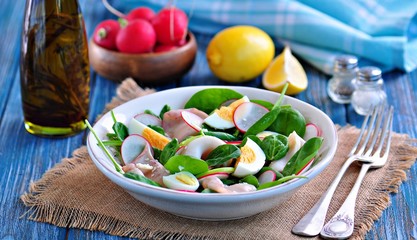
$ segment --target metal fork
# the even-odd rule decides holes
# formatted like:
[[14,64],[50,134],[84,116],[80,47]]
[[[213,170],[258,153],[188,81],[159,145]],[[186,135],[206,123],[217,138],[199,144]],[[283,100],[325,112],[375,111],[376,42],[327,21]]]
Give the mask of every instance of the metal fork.
[[[365,149],[370,139],[371,135],[377,136],[377,131],[379,130],[379,126],[374,128],[375,121],[379,115],[379,122],[381,122],[382,114],[379,114],[378,108],[374,108],[372,112],[366,116],[362,124],[360,133],[355,144],[349,153],[348,158],[343,165],[335,178],[327,190],[318,201],[302,219],[293,227],[292,232],[295,234],[303,236],[315,236],[319,234],[323,227],[330,202],[335,190],[347,169],[354,161],[369,162],[371,159],[363,158]],[[361,141],[362,143],[361,148],[358,148]],[[384,108],[380,108],[381,112]]]
[[[379,116],[376,128],[381,130],[378,132],[374,131],[371,144],[367,151],[361,159],[369,160],[371,162],[362,165],[361,170],[351,191],[343,204],[338,211],[323,228],[320,234],[322,237],[330,239],[346,239],[352,235],[354,228],[354,217],[355,205],[360,186],[367,172],[371,168],[379,168],[384,166],[388,158],[390,148],[392,131],[393,111],[393,107],[391,107],[385,117],[383,126],[380,129],[381,120],[383,116],[382,111]],[[386,144],[383,156],[381,156],[381,151],[386,140]],[[379,145],[375,152],[374,148],[378,139]]]

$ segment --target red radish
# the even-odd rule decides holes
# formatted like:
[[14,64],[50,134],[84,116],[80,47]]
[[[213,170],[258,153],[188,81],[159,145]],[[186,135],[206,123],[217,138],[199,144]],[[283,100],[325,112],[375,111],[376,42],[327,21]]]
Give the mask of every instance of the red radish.
[[300,175],[307,171],[310,167],[314,161],[315,159],[316,158],[312,158],[297,174],[296,172],[296,175]]
[[144,124],[145,125],[162,126],[162,121],[157,117],[151,114],[143,113],[142,113],[135,115],[134,118],[135,119],[140,122]]
[[156,37],[155,32],[152,26],[148,21],[137,19],[132,21],[128,22],[126,26],[120,29],[118,36],[117,34],[116,43],[117,47],[120,52],[129,53],[144,53],[151,52],[155,45],[156,41]]
[[227,141],[226,144],[239,145],[243,142],[239,140],[240,141]]
[[160,11],[152,20],[152,24],[155,30],[157,37],[157,41],[162,44],[167,44],[176,45],[180,43],[186,37],[188,25],[188,19],[186,14],[181,10],[174,7],[165,8]]
[[272,182],[276,180],[276,175],[275,171],[271,170],[267,170],[261,174],[260,175],[258,178],[259,184],[267,183],[268,182]]
[[257,121],[270,110],[261,105],[256,103],[250,102],[245,102],[241,104],[235,109],[235,110],[233,114],[233,120],[235,125],[241,132],[245,132]]
[[94,42],[98,45],[104,48],[111,50],[115,50],[117,49],[116,44],[116,38],[118,33],[120,29],[120,25],[118,21],[109,19],[103,21],[97,25],[94,32],[93,37]]
[[137,7],[129,12],[128,14],[125,18],[126,20],[131,21],[137,19],[141,19],[145,20],[149,22],[153,19],[156,14],[155,13],[153,10],[147,7]]
[[188,41],[184,38],[185,39],[180,40],[177,45],[178,46],[182,46],[186,44],[187,42]]
[[229,174],[224,172],[220,172],[216,173],[213,173],[204,175],[200,177],[198,177],[198,180],[202,180],[208,177],[216,177],[220,179],[227,179],[229,176]]
[[204,119],[203,119],[197,115],[188,111],[182,111],[181,114],[181,116],[186,123],[197,132],[201,131],[201,127],[204,121]]
[[126,164],[130,163],[136,159],[136,158],[149,149],[150,144],[149,143],[146,139],[141,136],[137,134],[132,134],[130,135],[124,139],[121,148],[121,155],[124,162]]
[[306,125],[306,129],[305,134],[303,138],[306,141],[310,139],[311,138],[316,137],[320,137],[322,133],[320,128],[316,125],[312,123],[307,123]]
[[177,48],[177,46],[173,45],[157,45],[154,50],[154,52],[158,53],[159,52],[167,52],[173,50]]

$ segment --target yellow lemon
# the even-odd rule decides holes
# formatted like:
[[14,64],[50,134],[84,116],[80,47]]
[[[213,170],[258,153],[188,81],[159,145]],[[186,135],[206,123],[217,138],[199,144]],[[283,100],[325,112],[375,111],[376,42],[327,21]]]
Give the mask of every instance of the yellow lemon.
[[274,57],[275,51],[274,43],[273,42],[269,35],[262,30],[252,26],[245,26],[241,25],[239,26],[229,27],[216,34],[209,44],[206,51],[206,57],[210,68],[217,77],[225,81],[238,83],[250,80],[261,74],[268,66]]
[[262,80],[263,84],[266,89],[278,92],[281,92],[285,84],[288,83],[288,88],[285,94],[291,95],[299,93],[303,91],[307,88],[308,84],[308,80],[305,72],[302,66],[296,58],[292,54],[290,49],[287,45],[281,54],[276,57],[268,67],[265,71]]

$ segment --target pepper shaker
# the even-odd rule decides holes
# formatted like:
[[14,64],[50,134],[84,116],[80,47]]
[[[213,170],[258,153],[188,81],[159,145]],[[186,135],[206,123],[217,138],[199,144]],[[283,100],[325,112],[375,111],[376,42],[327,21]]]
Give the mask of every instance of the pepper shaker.
[[386,100],[386,95],[383,89],[383,80],[381,74],[381,70],[376,67],[364,67],[359,70],[357,74],[357,78],[355,84],[357,88],[352,95],[352,106],[357,113],[361,115],[367,115],[372,108],[378,105],[383,104]]
[[358,70],[357,66],[358,60],[355,56],[347,55],[341,55],[335,59],[334,65],[333,76],[329,81],[327,88],[327,92],[329,96],[334,102],[343,104],[351,102],[351,98],[352,94],[355,89],[353,82],[356,77],[357,70]]

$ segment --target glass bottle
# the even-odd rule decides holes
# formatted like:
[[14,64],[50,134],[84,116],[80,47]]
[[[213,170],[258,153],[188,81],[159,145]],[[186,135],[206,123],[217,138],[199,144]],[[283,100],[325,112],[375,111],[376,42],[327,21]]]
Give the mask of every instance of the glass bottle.
[[72,135],[86,128],[84,121],[88,116],[89,106],[90,78],[87,41],[83,17],[77,0],[27,0],[22,34],[20,64],[20,77],[22,101],[25,128],[29,132],[36,135],[53,136],[65,136]]
[[352,96],[352,106],[357,113],[361,115],[367,115],[371,111],[373,107],[382,104],[386,101],[386,95],[383,89],[383,80],[381,76],[381,70],[376,67],[365,67],[358,70],[357,78],[355,83],[357,87]]
[[334,102],[343,104],[351,102],[351,96],[355,88],[353,82],[356,76],[358,59],[354,56],[348,55],[341,55],[336,58],[334,63],[333,76],[329,81],[327,87],[327,92],[329,96]]

